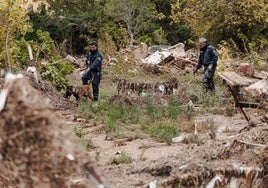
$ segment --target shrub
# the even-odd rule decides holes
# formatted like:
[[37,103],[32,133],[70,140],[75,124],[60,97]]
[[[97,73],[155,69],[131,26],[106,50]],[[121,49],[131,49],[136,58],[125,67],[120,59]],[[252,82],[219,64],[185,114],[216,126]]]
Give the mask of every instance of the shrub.
[[111,161],[110,159],[110,164],[117,164],[115,165],[122,164],[128,164],[133,162],[133,158],[127,153],[123,151],[123,152],[120,153],[119,156],[112,157]]
[[80,138],[81,138],[86,135],[86,133],[83,128],[80,128],[76,126],[72,128],[74,129],[73,130],[76,136]]
[[168,144],[171,144],[172,138],[173,138],[178,134],[178,130],[177,126],[173,125],[169,125],[164,124],[160,125],[155,125],[151,126],[147,125],[143,125],[141,128],[145,133],[149,134],[158,140],[162,142],[164,142]]

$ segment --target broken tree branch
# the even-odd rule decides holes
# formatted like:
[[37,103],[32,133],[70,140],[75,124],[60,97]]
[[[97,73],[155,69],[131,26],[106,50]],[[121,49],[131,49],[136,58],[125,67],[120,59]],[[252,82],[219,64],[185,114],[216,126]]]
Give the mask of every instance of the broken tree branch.
[[234,140],[234,142],[236,142],[248,145],[258,147],[265,147],[265,145],[261,144],[257,144],[243,141],[239,140]]

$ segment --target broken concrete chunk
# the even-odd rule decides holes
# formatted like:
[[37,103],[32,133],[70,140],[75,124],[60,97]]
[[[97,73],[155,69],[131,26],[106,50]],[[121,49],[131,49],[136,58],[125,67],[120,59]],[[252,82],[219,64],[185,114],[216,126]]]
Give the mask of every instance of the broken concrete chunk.
[[168,51],[164,51],[160,52],[161,51],[156,51],[156,52],[152,54],[146,58],[142,60],[143,63],[154,64],[158,64],[160,63],[165,59],[172,55],[172,53]]

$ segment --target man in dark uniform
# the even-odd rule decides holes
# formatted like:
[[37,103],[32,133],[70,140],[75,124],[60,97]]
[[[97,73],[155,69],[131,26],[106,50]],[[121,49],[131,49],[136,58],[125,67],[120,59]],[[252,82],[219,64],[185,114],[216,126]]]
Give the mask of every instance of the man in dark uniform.
[[102,77],[102,70],[101,72],[103,56],[101,52],[98,50],[98,46],[96,42],[92,42],[90,45],[90,52],[87,54],[86,59],[87,70],[85,72],[82,77],[82,81],[83,85],[87,85],[89,80],[91,80],[93,77],[92,83],[93,95],[94,101],[98,101],[99,91],[99,87],[100,81]]
[[199,39],[200,53],[199,57],[198,62],[194,71],[194,75],[203,65],[204,67],[204,71],[202,79],[202,81],[201,81],[205,89],[205,91],[209,91],[213,93],[215,92],[215,87],[214,83],[213,78],[217,65],[218,58],[218,54],[215,48],[211,45],[209,45],[206,38],[203,37]]

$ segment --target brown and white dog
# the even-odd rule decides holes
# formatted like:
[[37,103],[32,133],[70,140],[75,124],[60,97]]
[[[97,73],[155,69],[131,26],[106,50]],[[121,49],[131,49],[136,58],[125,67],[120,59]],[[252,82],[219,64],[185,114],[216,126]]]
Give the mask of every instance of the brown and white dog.
[[78,103],[82,97],[87,97],[91,99],[92,101],[93,99],[93,97],[90,85],[81,85],[79,86],[67,86],[67,89],[65,95],[64,93],[64,97],[69,99],[71,96],[72,95],[76,98],[77,102]]

